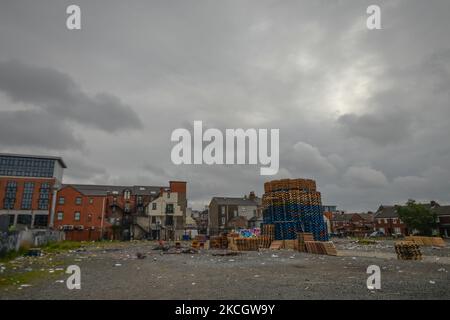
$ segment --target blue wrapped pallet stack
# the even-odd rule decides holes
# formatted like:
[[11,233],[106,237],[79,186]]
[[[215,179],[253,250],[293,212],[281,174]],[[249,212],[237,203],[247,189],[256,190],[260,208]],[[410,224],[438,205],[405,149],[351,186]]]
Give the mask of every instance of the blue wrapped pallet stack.
[[316,191],[316,184],[314,180],[306,179],[282,179],[264,183],[265,193],[263,196],[263,224],[271,224],[275,226],[275,240],[290,240],[297,239],[297,232],[304,232],[313,233],[315,241],[328,241],[329,239],[327,228],[323,215],[323,211],[320,192]]

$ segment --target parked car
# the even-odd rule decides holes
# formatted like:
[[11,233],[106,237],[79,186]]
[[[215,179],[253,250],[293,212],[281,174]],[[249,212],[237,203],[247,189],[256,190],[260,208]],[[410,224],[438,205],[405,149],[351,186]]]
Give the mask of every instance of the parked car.
[[382,232],[380,231],[376,231],[372,233],[368,236],[371,237],[383,237],[386,235]]

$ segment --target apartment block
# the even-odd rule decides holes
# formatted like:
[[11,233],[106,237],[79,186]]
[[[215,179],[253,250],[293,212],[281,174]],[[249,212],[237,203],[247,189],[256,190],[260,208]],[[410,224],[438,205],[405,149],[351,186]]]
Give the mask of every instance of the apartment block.
[[63,173],[66,165],[61,157],[0,153],[0,215],[7,215],[9,218],[9,226],[16,228],[41,228],[52,227],[55,213],[56,195],[62,184]]

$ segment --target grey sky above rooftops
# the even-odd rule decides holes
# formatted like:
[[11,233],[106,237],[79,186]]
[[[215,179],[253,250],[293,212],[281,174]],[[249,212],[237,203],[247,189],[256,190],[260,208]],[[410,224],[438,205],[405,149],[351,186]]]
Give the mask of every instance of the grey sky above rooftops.
[[397,0],[377,1],[382,10],[382,30],[369,31],[366,27],[366,9],[373,1],[330,0],[326,1],[162,1],[76,1],[82,11],[82,31],[68,31],[65,26],[65,10],[70,1],[2,1],[0,10],[0,152],[61,155],[67,164],[65,183],[88,183],[128,185],[166,185],[169,180],[187,180],[190,204],[199,209],[214,196],[242,196],[252,190],[261,195],[266,177],[260,177],[258,166],[174,166],[170,160],[170,133],[178,127],[190,128],[195,120],[203,120],[204,126],[219,128],[280,128],[280,171],[274,178],[301,177],[316,179],[324,202],[351,211],[376,210],[380,204],[404,203],[409,198],[427,201],[433,199],[442,204],[450,203],[450,42],[450,1]]

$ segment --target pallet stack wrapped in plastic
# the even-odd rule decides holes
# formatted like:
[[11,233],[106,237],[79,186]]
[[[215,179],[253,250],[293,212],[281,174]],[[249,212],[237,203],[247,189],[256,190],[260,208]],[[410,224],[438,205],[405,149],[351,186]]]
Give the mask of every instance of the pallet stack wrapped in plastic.
[[271,224],[275,226],[275,240],[293,240],[297,238],[297,232],[303,232],[312,233],[315,241],[328,241],[328,236],[326,224],[323,218],[323,211],[321,203],[321,195],[316,189],[316,184],[314,180],[306,179],[282,179],[264,183],[265,193],[263,196],[263,221],[264,225]]

